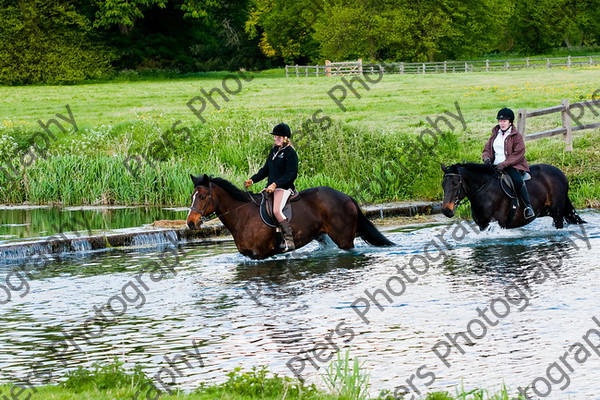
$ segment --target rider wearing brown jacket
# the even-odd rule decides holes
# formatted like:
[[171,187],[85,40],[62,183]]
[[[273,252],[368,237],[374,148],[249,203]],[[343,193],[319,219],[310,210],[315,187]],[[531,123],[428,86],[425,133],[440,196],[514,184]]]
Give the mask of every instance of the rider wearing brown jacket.
[[525,158],[525,144],[523,136],[519,133],[513,123],[514,119],[514,112],[507,108],[502,108],[497,115],[498,124],[493,128],[491,136],[485,145],[482,156],[482,160],[486,163],[493,163],[498,170],[508,173],[525,206],[524,211],[524,218],[529,219],[536,216],[532,208],[526,186],[523,180],[523,174],[529,171],[529,167]]

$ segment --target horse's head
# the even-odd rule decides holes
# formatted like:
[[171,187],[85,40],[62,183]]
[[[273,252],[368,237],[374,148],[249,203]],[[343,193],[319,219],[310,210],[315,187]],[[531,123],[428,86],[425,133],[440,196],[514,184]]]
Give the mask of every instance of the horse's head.
[[192,201],[189,213],[186,221],[189,228],[192,229],[197,229],[201,226],[203,218],[204,217],[213,213],[216,211],[215,201],[214,201],[211,182],[210,178],[206,174],[197,177],[190,175],[194,185],[194,190],[191,196]]
[[455,209],[459,201],[463,199],[466,195],[466,193],[463,187],[462,177],[457,164],[447,167],[443,164],[441,164],[441,169],[443,170],[444,174],[442,185],[444,192],[444,197],[442,205],[442,211],[444,215],[450,218],[454,216]]

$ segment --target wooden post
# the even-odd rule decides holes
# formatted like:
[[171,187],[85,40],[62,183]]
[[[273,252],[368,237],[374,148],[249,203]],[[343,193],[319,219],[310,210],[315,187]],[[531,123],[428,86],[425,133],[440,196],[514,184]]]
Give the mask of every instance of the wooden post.
[[331,75],[331,65],[330,67],[331,62],[328,60],[326,60],[325,63],[325,75],[326,77],[330,77]]
[[319,66],[317,63],[316,68],[316,77],[320,76],[319,75]]
[[509,69],[509,63],[507,60],[505,63],[505,70],[508,71]]
[[489,59],[486,59],[486,72],[489,72]]
[[527,112],[526,114],[526,109],[522,108],[518,111],[517,129],[523,137],[525,137],[526,123],[526,118]]
[[546,66],[549,70],[550,66],[550,62],[549,58],[546,58]]
[[528,56],[526,59],[526,67],[529,68],[530,66],[530,60]]
[[447,71],[447,61],[444,61],[444,73],[448,72]]
[[593,64],[592,58],[590,55],[589,60],[589,65],[592,66]]
[[308,72],[309,66],[306,66],[305,71],[305,77],[308,77]]
[[298,64],[296,64],[295,68],[296,74],[297,79],[299,76],[299,69]]
[[566,130],[565,135],[564,133],[565,151],[573,151],[571,121],[569,113],[569,100],[565,99],[561,103],[564,108],[561,112],[563,126]]
[[468,72],[468,65],[466,61],[465,64],[465,72]]
[[286,78],[290,77],[289,76],[288,71],[288,65],[286,65],[285,68]]
[[568,56],[567,67],[569,67],[570,69],[571,65],[571,57],[570,55]]
[[360,57],[358,60],[358,75],[362,75],[363,73],[363,69],[362,60]]
[[403,74],[405,73],[404,66],[404,62],[401,62],[400,67],[400,73]]
[[427,73],[426,72],[426,64],[424,63],[422,64],[423,68],[423,74]]

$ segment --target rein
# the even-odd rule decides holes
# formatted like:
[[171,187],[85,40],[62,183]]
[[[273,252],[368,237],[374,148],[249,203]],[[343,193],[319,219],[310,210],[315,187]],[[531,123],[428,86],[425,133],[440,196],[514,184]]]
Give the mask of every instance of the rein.
[[[233,213],[242,208],[250,204],[249,202],[242,205],[233,209],[220,214],[216,210],[217,206],[212,195],[212,181],[209,185],[209,200],[212,201],[213,205],[215,208],[215,212],[210,214],[211,215],[205,218],[204,213],[209,205],[209,201],[207,201],[203,209],[204,210],[200,210],[195,207],[193,203],[189,209],[196,212],[201,215],[201,221],[204,223],[221,217],[230,213]],[[250,193],[249,195],[250,199],[255,205],[259,205],[254,199]]]
[[[468,193],[463,184],[462,174],[459,172],[457,173],[445,173],[444,178],[447,176],[459,176],[459,188],[456,195],[454,202],[455,206],[455,209],[462,204],[466,203]],[[472,194],[473,198],[475,196],[489,184],[495,177],[492,176]],[[464,199],[459,200],[461,190],[464,190],[466,196],[462,198]]]

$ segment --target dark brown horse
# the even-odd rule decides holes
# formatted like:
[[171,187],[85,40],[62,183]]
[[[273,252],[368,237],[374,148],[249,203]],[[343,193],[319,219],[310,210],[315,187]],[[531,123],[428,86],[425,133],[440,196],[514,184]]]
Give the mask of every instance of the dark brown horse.
[[[481,230],[486,229],[491,221],[497,221],[502,228],[513,228],[523,226],[531,222],[534,218],[526,220],[523,215],[523,206],[521,201],[513,218],[508,217],[512,200],[505,194],[500,186],[499,175],[494,166],[485,164],[469,164],[454,164],[448,167],[442,166],[444,173],[442,184],[444,195],[442,211],[447,217],[452,217],[459,202],[466,197],[470,201],[473,220]],[[566,176],[556,167],[545,164],[539,164],[530,166],[531,179],[526,181],[527,188],[536,217],[548,216],[552,217],[556,228],[563,228],[563,222],[574,224],[586,223],[577,214],[568,196],[568,182]]]
[[[254,259],[263,259],[282,252],[279,246],[280,238],[275,229],[264,224],[259,215],[260,195],[242,191],[226,180],[205,175],[191,178],[195,188],[192,194],[192,204],[187,219],[187,225],[192,229],[196,229],[201,225],[203,217],[215,213],[232,235],[240,253]],[[339,248],[347,250],[354,247],[354,239],[358,234],[368,243],[375,246],[389,246],[394,244],[383,236],[365,216],[354,199],[347,195],[331,188],[323,186],[300,191],[300,199],[291,203],[293,216],[290,222],[293,229],[296,248],[301,247],[327,233]]]

